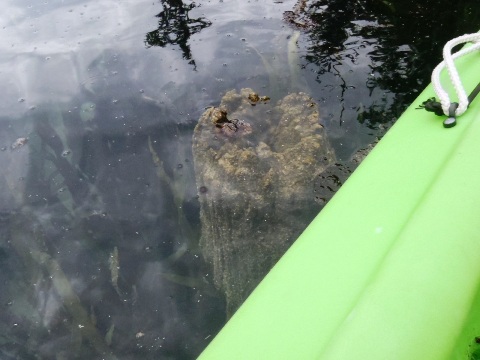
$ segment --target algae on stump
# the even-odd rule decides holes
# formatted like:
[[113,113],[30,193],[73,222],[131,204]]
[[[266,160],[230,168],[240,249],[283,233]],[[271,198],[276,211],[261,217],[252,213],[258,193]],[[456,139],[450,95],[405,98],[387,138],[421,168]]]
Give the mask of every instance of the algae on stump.
[[201,209],[201,234],[200,245],[206,261],[212,265],[214,285],[225,294],[227,302],[227,315],[229,318],[304,229],[320,208],[314,199],[313,186],[316,175],[334,162],[334,153],[319,122],[318,107],[310,97],[303,93],[290,94],[276,104],[271,104],[265,96],[264,101],[254,102],[251,89],[242,89],[240,93],[229,91],[223,97],[219,108],[208,108],[199,120],[193,134],[193,149],[196,178]]

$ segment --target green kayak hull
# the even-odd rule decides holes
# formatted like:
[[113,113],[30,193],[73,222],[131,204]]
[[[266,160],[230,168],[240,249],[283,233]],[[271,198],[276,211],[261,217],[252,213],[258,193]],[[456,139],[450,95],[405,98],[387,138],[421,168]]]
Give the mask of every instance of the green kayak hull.
[[[446,129],[442,125],[444,118],[415,107],[435,95],[430,85],[406,111],[266,277],[200,356],[200,360],[221,359],[276,359],[355,359],[384,360],[469,359],[475,357],[476,341],[480,341],[480,98],[473,101],[468,111],[458,119],[455,127]],[[476,52],[455,61],[467,93],[473,90],[480,80],[480,53]]]

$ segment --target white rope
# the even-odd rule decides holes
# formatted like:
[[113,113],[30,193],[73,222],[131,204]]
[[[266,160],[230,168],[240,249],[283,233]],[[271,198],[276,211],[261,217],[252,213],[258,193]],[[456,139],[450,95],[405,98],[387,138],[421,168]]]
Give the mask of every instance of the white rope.
[[[441,85],[440,76],[441,71],[446,67],[457,96],[459,105],[455,112],[456,117],[462,115],[467,109],[469,104],[467,95],[464,89],[457,70],[454,63],[454,60],[476,50],[480,50],[480,33],[474,33],[461,36],[447,42],[443,50],[443,56],[444,60],[435,68],[432,74],[432,83],[434,90],[438,97],[445,115],[450,116],[449,112],[452,101],[450,99],[448,94]],[[461,43],[474,42],[472,46],[465,48],[453,54],[451,52],[452,48]]]

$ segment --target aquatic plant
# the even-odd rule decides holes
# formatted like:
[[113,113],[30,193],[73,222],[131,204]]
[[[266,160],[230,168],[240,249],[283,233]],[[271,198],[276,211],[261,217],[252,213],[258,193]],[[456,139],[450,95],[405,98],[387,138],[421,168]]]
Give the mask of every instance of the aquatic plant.
[[274,105],[270,101],[251,104],[253,89],[243,89],[238,93],[233,90],[226,93],[219,106],[230,118],[249,123],[252,131],[237,130],[238,134],[226,135],[216,124],[216,108],[207,109],[199,120],[193,135],[193,152],[202,226],[200,244],[203,255],[213,268],[214,285],[225,294],[227,301],[227,317],[231,316],[262,278],[289,247],[321,207],[315,203],[312,193],[312,187],[316,174],[333,162],[335,157],[324,130],[318,122],[319,110],[314,100],[304,93],[291,93]]

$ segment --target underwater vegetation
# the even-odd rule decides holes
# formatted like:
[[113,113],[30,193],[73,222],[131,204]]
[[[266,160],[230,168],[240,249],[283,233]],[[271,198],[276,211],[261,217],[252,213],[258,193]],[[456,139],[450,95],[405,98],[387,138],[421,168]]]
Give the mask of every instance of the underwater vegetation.
[[303,230],[306,222],[311,220],[320,210],[312,195],[312,184],[316,175],[334,162],[335,157],[323,127],[318,122],[320,116],[318,107],[311,97],[303,93],[293,93],[274,103],[267,100],[259,102],[260,98],[252,89],[245,88],[238,92],[233,90],[226,93],[218,108],[207,109],[199,120],[193,135],[193,152],[197,185],[199,190],[201,233],[200,245],[205,259],[212,265],[214,285],[225,294],[227,303],[227,314],[229,318]]
[[[115,359],[141,356],[145,358],[193,358],[203,347],[211,325],[222,322],[224,316],[215,314],[215,310],[224,306],[220,295],[203,275],[207,272],[198,250],[198,218],[193,176],[193,166],[188,146],[183,144],[182,127],[172,126],[167,132],[163,126],[144,128],[131,122],[128,133],[107,131],[105,127],[116,116],[104,110],[106,101],[97,96],[94,102],[90,100],[79,106],[46,106],[18,121],[2,120],[0,163],[5,170],[0,178],[1,198],[0,264],[2,281],[0,327],[0,358],[5,359],[75,359],[96,358]],[[142,106],[144,117],[148,116],[149,101],[138,98],[123,102],[123,111],[127,114],[129,106]],[[179,142],[173,141],[164,141],[173,134],[180,137]],[[170,155],[171,149],[177,146],[175,158]],[[152,115],[157,117],[157,109],[152,106]]]

